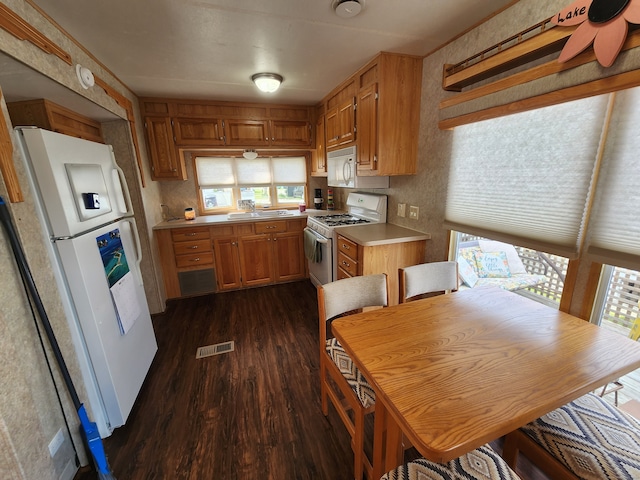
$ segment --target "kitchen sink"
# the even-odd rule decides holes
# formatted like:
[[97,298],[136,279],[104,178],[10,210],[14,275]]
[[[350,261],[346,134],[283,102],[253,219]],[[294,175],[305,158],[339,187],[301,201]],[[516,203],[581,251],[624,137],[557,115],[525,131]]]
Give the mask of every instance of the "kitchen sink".
[[228,219],[244,219],[248,218],[273,217],[289,216],[294,215],[286,210],[264,210],[266,211],[248,212],[233,212],[227,214]]

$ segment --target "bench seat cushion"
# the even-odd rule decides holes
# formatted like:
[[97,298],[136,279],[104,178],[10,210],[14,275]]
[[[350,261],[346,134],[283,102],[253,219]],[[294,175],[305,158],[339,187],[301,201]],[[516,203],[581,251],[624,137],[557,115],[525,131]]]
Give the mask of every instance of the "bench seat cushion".
[[[477,287],[487,285],[496,286],[509,291],[515,291],[524,288],[535,286],[548,280],[545,275],[537,274],[527,274],[525,268],[518,265],[514,272],[512,270],[510,276],[481,278],[477,269],[475,258],[476,254],[483,252],[481,248],[476,246],[459,249],[459,270],[462,282],[470,287]],[[509,263],[509,269],[514,262],[513,261]],[[473,271],[467,272],[468,268]]]
[[503,278],[479,278],[475,285],[476,287],[480,286],[489,285],[497,286],[508,291],[513,291],[543,283],[547,280],[547,276],[536,274],[519,274]]
[[635,419],[611,405],[597,395],[588,394],[539,418],[521,429],[525,433],[578,477],[582,479],[608,479],[615,480],[640,478],[640,425]]
[[384,475],[380,480],[518,480],[518,476],[490,446],[486,445],[444,464],[432,462],[421,458],[400,466]]

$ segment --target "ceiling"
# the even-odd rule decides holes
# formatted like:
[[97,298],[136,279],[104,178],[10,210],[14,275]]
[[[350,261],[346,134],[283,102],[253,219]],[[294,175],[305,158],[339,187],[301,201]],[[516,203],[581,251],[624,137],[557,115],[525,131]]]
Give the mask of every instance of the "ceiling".
[[[335,0],[114,0],[107,2],[79,0],[32,0],[40,7],[137,95],[144,96],[301,104],[316,104],[333,88],[381,51],[425,55],[514,0],[359,0],[363,7],[360,14],[351,18],[341,18],[334,12]],[[285,78],[280,90],[273,94],[259,93],[249,78],[256,72],[276,72]]]

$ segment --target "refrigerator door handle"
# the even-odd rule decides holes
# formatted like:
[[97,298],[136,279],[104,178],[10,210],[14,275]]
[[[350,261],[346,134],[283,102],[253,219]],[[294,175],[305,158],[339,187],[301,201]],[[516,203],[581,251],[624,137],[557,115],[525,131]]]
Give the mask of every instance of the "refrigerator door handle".
[[137,267],[136,270],[136,274],[139,285],[143,286],[143,281],[141,271],[141,267],[142,255],[140,239],[135,225],[132,221],[126,219],[122,221],[127,224],[135,243],[136,257],[135,263]]
[[121,214],[131,214],[130,206],[132,205],[125,176],[121,168],[116,165],[112,170],[112,177],[114,186],[117,187],[116,198],[116,202],[118,210]]

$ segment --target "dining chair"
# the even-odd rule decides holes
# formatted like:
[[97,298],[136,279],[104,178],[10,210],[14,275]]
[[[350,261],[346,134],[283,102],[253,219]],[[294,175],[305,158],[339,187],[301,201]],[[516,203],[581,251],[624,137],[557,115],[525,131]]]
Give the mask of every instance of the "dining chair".
[[[385,273],[347,278],[317,286],[320,338],[319,344],[320,350],[321,400],[323,415],[328,416],[328,399],[330,399],[351,437],[351,443],[354,454],[354,479],[362,480],[363,470],[370,479],[372,475],[372,466],[364,451],[364,423],[366,415],[373,413],[375,405],[375,394],[372,387],[331,332],[330,323],[334,318],[359,311],[366,307],[388,307],[388,280]],[[353,418],[348,414],[352,412]]]
[[[609,383],[605,384],[599,394],[600,398],[611,393],[614,393],[614,405],[618,408],[618,394],[619,390],[623,389],[624,387],[619,378]],[[629,334],[629,338],[634,341],[640,341],[640,318],[636,318],[632,326]],[[638,301],[638,305],[640,308],[640,301]]]
[[459,286],[458,279],[458,266],[457,262],[451,261],[441,261],[421,264],[402,268],[398,270],[399,280],[399,303],[405,303],[425,294],[442,291],[457,291]]

